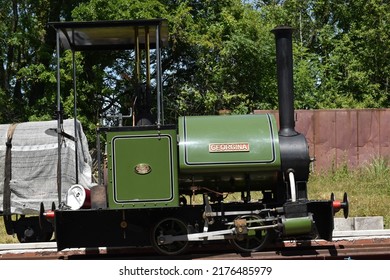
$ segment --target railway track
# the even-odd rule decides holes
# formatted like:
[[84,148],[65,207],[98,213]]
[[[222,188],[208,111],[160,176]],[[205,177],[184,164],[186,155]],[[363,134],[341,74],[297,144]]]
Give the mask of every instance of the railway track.
[[390,230],[373,230],[369,231],[335,232],[333,242],[321,240],[285,242],[278,243],[273,247],[261,252],[245,253],[236,253],[233,249],[228,246],[216,246],[212,244],[205,246],[194,247],[185,255],[170,257],[156,255],[151,248],[129,248],[125,247],[115,248],[108,248],[104,247],[92,248],[66,249],[67,250],[57,251],[55,242],[32,243],[16,244],[0,244],[0,260],[44,259],[65,259],[69,260],[86,259],[180,259],[189,260],[187,259],[209,260],[278,260],[297,259],[297,260],[320,259],[390,259]]

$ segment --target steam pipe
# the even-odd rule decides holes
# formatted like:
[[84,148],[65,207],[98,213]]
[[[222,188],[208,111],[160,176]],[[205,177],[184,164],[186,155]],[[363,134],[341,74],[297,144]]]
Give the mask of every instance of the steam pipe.
[[293,77],[293,67],[292,44],[292,36],[293,28],[286,26],[279,26],[272,30],[275,36],[276,44],[277,75],[279,102],[279,118],[280,126],[279,135],[284,136],[293,136],[299,134],[295,131],[294,108]]

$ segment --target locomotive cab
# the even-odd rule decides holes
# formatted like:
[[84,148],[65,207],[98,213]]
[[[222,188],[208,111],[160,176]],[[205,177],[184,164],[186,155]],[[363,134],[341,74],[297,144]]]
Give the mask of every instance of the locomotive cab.
[[[52,211],[41,210],[41,216],[52,220],[54,224],[58,249],[77,247],[122,246],[152,246],[158,253],[170,255],[182,253],[193,242],[215,241],[228,242],[240,251],[252,252],[264,248],[275,238],[332,238],[334,212],[341,208],[348,209],[348,199],[336,204],[332,199],[324,201],[310,201],[307,197],[307,184],[310,160],[306,138],[294,130],[292,79],[292,57],[291,28],[282,27],[274,30],[276,39],[280,114],[280,130],[274,116],[269,114],[212,116],[180,116],[177,125],[164,124],[161,48],[168,45],[168,23],[165,19],[142,20],[83,22],[63,22],[51,23],[57,33],[58,69],[60,58],[60,46],[73,51],[130,50],[135,58],[132,75],[136,90],[128,116],[118,113],[108,116],[97,130],[98,170],[98,183],[87,190],[86,186],[79,186],[76,178],[76,187],[62,186],[59,179],[58,192],[62,193],[64,188],[69,188],[64,202],[59,194],[58,208]],[[60,75],[58,71],[58,115],[61,115]],[[101,134],[105,137],[107,155],[101,155],[102,148],[100,142]],[[192,204],[192,198],[199,193],[203,199],[200,203]],[[242,194],[231,201],[224,200],[229,193]],[[109,117],[118,119],[117,126],[107,125]],[[61,117],[58,121],[58,132],[61,131]],[[80,201],[70,208],[70,201]],[[128,118],[127,124],[123,125],[123,118]],[[74,93],[78,87],[74,81]],[[75,109],[77,97],[75,93]]]

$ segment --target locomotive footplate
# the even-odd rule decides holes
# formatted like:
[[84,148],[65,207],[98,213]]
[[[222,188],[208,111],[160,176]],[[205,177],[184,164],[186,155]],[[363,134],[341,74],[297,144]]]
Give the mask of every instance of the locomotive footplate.
[[190,208],[183,208],[179,207],[165,208],[161,212],[161,208],[139,209],[127,209],[121,210],[105,209],[93,210],[89,209],[71,210],[55,210],[55,229],[57,246],[58,250],[81,247],[81,248],[96,247],[124,247],[131,246],[140,247],[151,246],[150,234],[155,224],[167,217],[176,217],[183,220],[202,221],[201,213],[203,208],[194,206]]

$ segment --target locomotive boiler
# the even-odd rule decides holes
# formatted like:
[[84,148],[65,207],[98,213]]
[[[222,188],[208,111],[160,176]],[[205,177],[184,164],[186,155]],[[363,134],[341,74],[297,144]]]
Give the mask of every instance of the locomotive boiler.
[[[279,123],[272,114],[197,116],[180,116],[177,124],[165,124],[163,116],[161,56],[160,49],[166,46],[168,41],[168,30],[167,21],[163,19],[146,20],[82,22],[55,22],[50,24],[57,32],[57,53],[59,62],[61,45],[72,52],[81,51],[115,49],[129,49],[134,51],[136,83],[145,87],[137,87],[136,98],[130,115],[133,125],[102,126],[98,127],[98,139],[104,135],[106,155],[99,157],[99,182],[84,187],[76,182],[74,186],[57,186],[59,191],[67,194],[65,201],[56,201],[57,206],[50,210],[40,209],[40,219],[48,220],[53,224],[58,248],[112,246],[152,246],[158,253],[171,255],[182,253],[193,243],[216,242],[228,242],[241,251],[249,252],[262,249],[277,239],[332,239],[334,213],[341,209],[348,215],[348,200],[345,194],[343,201],[327,200],[309,200],[307,196],[307,185],[311,160],[308,145],[304,136],[295,130],[293,83],[292,28],[283,26],[275,28],[277,74],[279,98]],[[156,98],[156,115],[152,116],[150,100],[152,95]],[[145,69],[146,74],[140,75],[140,69]],[[97,150],[103,150],[99,140]],[[156,77],[151,77],[152,67]],[[62,111],[58,101],[58,112]]]

